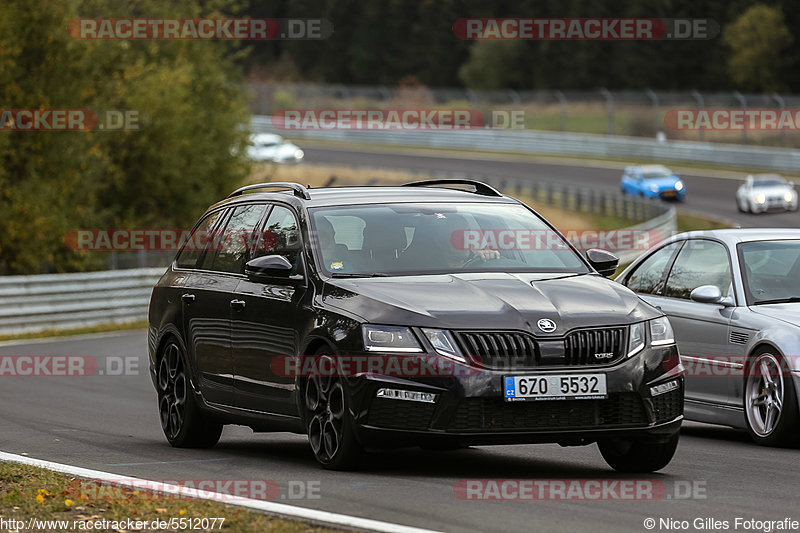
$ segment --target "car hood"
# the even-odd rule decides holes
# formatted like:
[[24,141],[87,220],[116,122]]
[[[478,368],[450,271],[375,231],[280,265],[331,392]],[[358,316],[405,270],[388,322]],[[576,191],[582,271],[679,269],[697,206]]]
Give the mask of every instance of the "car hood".
[[776,186],[772,187],[766,187],[756,188],[751,190],[751,195],[754,196],[758,194],[763,194],[769,197],[776,196],[780,196],[784,195],[788,191],[793,191],[794,189],[789,186]]
[[779,304],[771,304],[750,306],[750,310],[755,313],[785,322],[793,325],[800,326],[800,303],[781,303]]
[[672,176],[670,177],[656,178],[648,179],[644,180],[644,186],[649,188],[654,185],[662,189],[672,189],[680,178]]
[[550,335],[559,336],[568,330],[579,327],[625,324],[659,316],[658,312],[643,302],[632,292],[620,284],[596,275],[532,274],[489,273],[371,278],[336,279],[326,282],[322,296],[324,304],[350,312],[371,323],[437,327],[449,329],[510,329],[534,332],[538,335],[547,335],[536,327],[539,320],[545,318],[553,320],[558,327]]

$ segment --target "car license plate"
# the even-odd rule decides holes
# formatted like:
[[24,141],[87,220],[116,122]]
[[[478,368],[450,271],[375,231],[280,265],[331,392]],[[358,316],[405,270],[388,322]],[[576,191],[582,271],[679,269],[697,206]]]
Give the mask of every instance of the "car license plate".
[[549,400],[584,399],[603,399],[607,398],[606,374],[560,374],[529,376],[510,376],[504,377],[504,394],[506,401]]
[[676,191],[672,190],[667,190],[660,193],[664,196],[671,197],[676,196]]

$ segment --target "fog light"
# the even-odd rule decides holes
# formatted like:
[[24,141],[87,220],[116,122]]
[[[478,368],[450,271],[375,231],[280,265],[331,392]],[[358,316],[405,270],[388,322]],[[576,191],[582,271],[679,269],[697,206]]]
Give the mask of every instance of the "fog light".
[[674,380],[669,382],[657,385],[650,388],[651,396],[655,397],[656,396],[678,389],[680,386],[678,381]]
[[388,399],[411,401],[426,403],[435,403],[438,396],[437,394],[423,392],[393,389],[382,388],[377,391],[376,397]]

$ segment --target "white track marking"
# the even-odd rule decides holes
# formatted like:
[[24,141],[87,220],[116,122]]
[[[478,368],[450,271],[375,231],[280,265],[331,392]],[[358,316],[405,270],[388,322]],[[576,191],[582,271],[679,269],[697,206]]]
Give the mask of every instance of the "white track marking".
[[157,484],[159,492],[197,499],[205,499],[243,507],[281,516],[332,526],[337,526],[362,530],[392,533],[439,533],[431,530],[396,524],[324,511],[265,501],[234,497],[228,494],[205,492],[192,488],[165,484],[148,480],[48,461],[0,451],[0,461],[17,463],[39,467],[83,478],[93,479],[150,491]]

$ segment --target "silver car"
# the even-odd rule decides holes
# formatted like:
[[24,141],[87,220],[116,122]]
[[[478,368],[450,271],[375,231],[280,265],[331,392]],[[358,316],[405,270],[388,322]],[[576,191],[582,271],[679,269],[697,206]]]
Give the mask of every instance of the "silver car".
[[686,419],[747,429],[756,442],[766,445],[792,445],[800,440],[798,393],[800,389],[800,229],[727,229],[678,234],[658,245],[632,263],[617,279],[649,303],[666,314],[672,323],[685,373],[685,415]]
[[745,182],[737,189],[736,198],[738,210],[742,212],[761,213],[771,210],[797,211],[798,207],[798,195],[793,182],[789,182],[779,175],[774,174],[749,175]]

